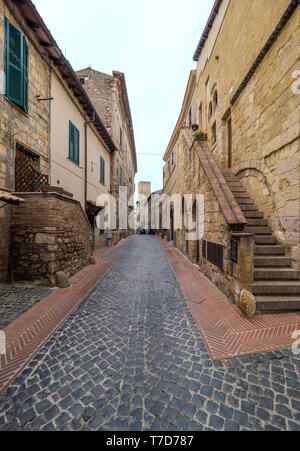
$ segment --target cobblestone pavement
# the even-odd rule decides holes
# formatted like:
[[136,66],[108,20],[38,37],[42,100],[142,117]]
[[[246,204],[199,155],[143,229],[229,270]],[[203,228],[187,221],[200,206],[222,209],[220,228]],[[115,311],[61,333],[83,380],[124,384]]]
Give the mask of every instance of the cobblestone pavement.
[[21,287],[16,286],[12,287],[7,286],[0,288],[0,330],[4,329],[4,328],[15,320],[31,308],[41,300],[49,295],[53,291],[49,288],[43,287]]
[[117,258],[117,263],[101,282],[12,385],[0,398],[0,430],[85,430],[133,431],[149,430],[162,431],[241,430],[300,430],[300,359],[288,350],[223,361],[211,361],[183,296],[158,241],[151,237],[136,236],[108,256]]

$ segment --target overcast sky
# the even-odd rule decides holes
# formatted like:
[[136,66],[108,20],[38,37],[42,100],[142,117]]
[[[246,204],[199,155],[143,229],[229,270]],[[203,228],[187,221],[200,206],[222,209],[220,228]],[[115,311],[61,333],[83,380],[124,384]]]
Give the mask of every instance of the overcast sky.
[[128,92],[134,126],[136,145],[138,156],[138,173],[136,179],[136,186],[140,180],[152,182],[152,192],[162,188],[162,168],[164,164],[162,159],[177,121],[180,111],[190,71],[196,67],[193,56],[215,0],[57,0],[34,0],[35,5],[58,44],[75,70],[82,69],[91,65],[96,70],[110,74],[115,70],[125,73]]

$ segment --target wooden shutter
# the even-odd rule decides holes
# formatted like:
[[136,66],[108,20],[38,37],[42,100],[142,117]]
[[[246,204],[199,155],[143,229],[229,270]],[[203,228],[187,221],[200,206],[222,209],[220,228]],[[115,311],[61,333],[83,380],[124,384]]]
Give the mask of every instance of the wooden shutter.
[[100,180],[102,184],[105,184],[105,162],[103,158],[101,156],[100,159]]
[[75,144],[74,151],[74,158],[75,163],[79,165],[80,161],[80,154],[79,156],[80,150],[80,135],[79,131],[75,126],[74,128],[74,140]]
[[25,37],[23,37],[23,43],[24,63],[24,108],[27,113],[28,111],[28,46],[27,46]]
[[73,161],[74,161],[74,128],[72,123],[70,121],[69,124],[69,159]]
[[24,69],[23,65],[24,61],[24,45],[25,39],[20,31],[5,18],[5,30],[6,52],[6,96],[15,103],[24,108]]
[[79,131],[70,120],[69,125],[69,159],[78,165],[80,164],[80,133]]

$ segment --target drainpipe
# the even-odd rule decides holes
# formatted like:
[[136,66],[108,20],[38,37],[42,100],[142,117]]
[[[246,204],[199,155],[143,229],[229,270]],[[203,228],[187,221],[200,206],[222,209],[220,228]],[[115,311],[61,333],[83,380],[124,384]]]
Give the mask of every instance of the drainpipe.
[[[93,113],[93,119],[89,121],[85,121],[84,125],[85,143],[85,167],[84,188],[84,209],[86,215],[87,213],[87,181],[88,167],[87,169],[88,161],[88,146],[87,137],[88,125],[95,122],[95,110]],[[91,247],[92,247],[91,251],[91,255],[93,255],[94,251],[94,231],[93,229],[93,234]]]
[[85,121],[84,125],[85,133],[85,176],[84,181],[85,179],[84,186],[84,198],[85,214],[87,211],[87,177],[88,167],[87,169],[88,161],[88,148],[87,135],[88,125],[95,122],[95,110],[93,113],[93,119],[89,121]]

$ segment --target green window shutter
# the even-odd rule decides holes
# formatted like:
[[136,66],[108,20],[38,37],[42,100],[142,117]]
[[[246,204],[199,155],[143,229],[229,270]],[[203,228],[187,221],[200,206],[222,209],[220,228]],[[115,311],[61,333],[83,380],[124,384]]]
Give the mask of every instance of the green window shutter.
[[24,108],[27,113],[28,111],[28,47],[26,43],[25,37],[23,37],[23,41],[24,57]]
[[10,100],[23,108],[27,113],[28,107],[28,49],[25,38],[21,31],[18,29],[5,18],[5,42],[6,46],[5,57],[6,91],[6,95]]
[[79,166],[80,162],[80,133],[79,131],[70,120],[69,122],[69,159]]
[[100,182],[103,184],[105,184],[105,161],[102,156],[101,158],[100,156]]
[[75,142],[75,150],[74,155],[75,159],[75,163],[79,165],[80,161],[80,154],[79,156],[80,150],[79,151],[80,143],[80,135],[79,130],[75,127],[74,126]]
[[72,123],[70,121],[69,124],[69,159],[73,161],[74,161],[74,128]]

